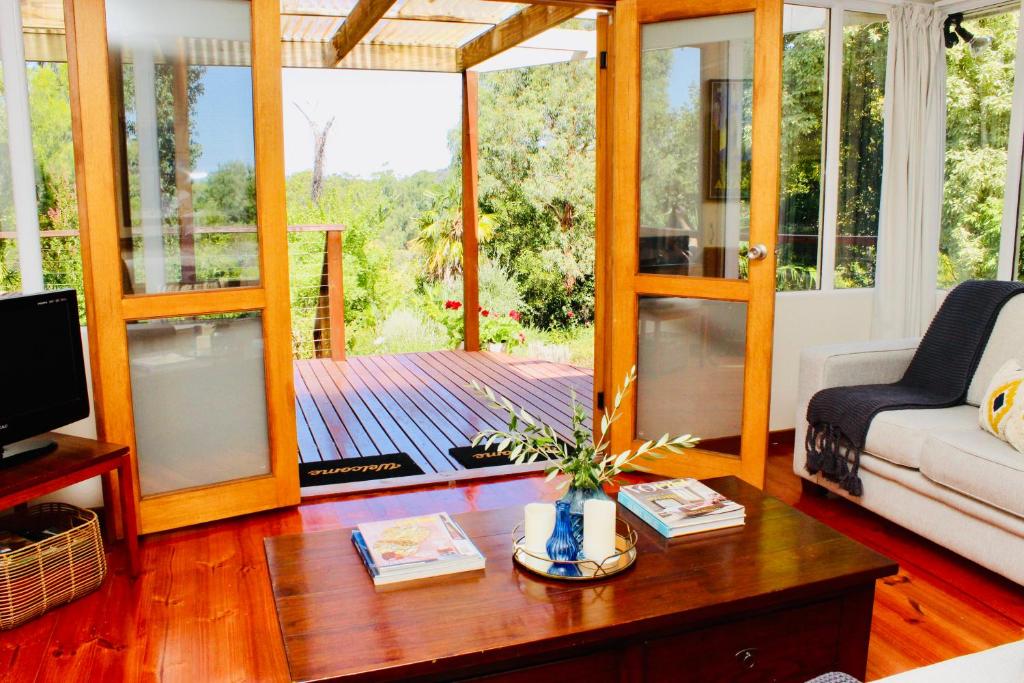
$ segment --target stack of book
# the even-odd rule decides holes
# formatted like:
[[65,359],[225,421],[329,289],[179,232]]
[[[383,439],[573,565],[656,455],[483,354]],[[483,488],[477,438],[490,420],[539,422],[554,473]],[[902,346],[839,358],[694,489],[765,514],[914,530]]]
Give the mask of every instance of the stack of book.
[[352,540],[375,584],[380,585],[481,569],[485,567],[485,558],[461,528],[445,512],[423,516],[360,524],[352,533]]
[[618,502],[667,537],[673,537],[742,525],[745,520],[745,510],[743,506],[723,496],[696,479],[686,478],[637,484],[623,487],[619,491]]

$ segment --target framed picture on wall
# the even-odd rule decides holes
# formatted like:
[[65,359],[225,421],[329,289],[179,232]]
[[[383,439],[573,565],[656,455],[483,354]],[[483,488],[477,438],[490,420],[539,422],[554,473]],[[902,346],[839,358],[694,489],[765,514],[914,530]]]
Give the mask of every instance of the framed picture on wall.
[[749,199],[751,166],[752,79],[712,79],[708,81],[706,108],[707,116],[705,124],[706,140],[706,198],[712,200]]

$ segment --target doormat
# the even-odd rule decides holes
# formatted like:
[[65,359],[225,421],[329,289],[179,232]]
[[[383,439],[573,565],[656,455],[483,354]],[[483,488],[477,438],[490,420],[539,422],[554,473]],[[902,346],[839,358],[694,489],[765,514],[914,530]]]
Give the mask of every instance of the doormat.
[[319,462],[299,463],[301,487],[335,484],[340,484],[425,474],[423,470],[404,452],[390,454]]
[[473,469],[496,466],[513,465],[508,455],[508,451],[499,452],[496,446],[486,447],[482,445],[475,446],[455,447],[449,449],[449,454],[460,464],[467,469]]

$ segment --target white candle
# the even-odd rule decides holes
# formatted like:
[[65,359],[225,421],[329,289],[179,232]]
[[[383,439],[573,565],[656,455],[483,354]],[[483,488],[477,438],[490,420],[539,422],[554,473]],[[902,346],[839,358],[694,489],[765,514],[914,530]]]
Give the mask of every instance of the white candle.
[[535,555],[546,556],[546,545],[554,529],[555,521],[555,506],[549,503],[530,503],[525,506],[525,545],[527,550]]
[[616,538],[615,522],[616,518],[616,503],[609,500],[592,499],[584,501],[584,530],[583,551],[586,558],[599,563],[614,554],[616,550],[615,542]]

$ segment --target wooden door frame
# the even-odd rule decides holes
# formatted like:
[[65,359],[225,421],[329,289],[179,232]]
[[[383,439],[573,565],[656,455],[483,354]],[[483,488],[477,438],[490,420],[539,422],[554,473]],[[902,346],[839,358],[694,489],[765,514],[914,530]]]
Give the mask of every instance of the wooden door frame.
[[[251,38],[257,221],[261,286],[209,292],[186,292],[146,295],[124,295],[121,278],[119,203],[115,167],[119,142],[113,124],[116,112],[107,42],[105,4],[103,0],[64,0],[72,121],[86,309],[98,438],[129,445],[138,501],[140,531],[147,533],[298,503],[299,496],[290,323],[281,90],[280,7],[278,0],[251,0]],[[268,432],[271,474],[163,494],[140,497],[126,325],[129,320],[231,312],[257,309],[262,315]]]
[[614,378],[611,372],[610,335],[611,289],[611,161],[610,148],[612,129],[611,87],[613,63],[611,34],[613,11],[598,15],[596,22],[596,44],[595,161],[596,168],[595,187],[595,233],[594,360],[592,424],[595,438],[601,439],[600,427],[607,398],[614,395]]
[[[668,454],[664,459],[645,461],[642,466],[670,476],[699,476],[737,475],[755,486],[763,487],[768,434],[775,293],[775,249],[778,226],[779,145],[781,110],[782,0],[703,0],[686,6],[670,0],[619,0],[616,5],[612,41],[616,69],[612,83],[615,123],[612,136],[611,239],[611,379],[625,377],[637,362],[638,296],[660,295],[748,302],[746,330],[747,343],[744,374],[743,433],[740,458],[693,449],[680,456]],[[641,24],[753,11],[755,20],[754,38],[753,149],[750,243],[764,243],[770,257],[750,264],[749,280],[645,274],[639,273],[639,194],[641,102]],[[611,445],[614,453],[636,446],[636,391],[632,393],[621,419],[611,427]]]

